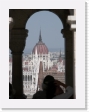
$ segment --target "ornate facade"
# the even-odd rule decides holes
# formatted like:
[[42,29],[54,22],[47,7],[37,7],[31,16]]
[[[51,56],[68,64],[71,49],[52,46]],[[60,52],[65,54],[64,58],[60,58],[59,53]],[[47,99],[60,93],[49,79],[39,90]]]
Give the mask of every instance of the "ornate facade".
[[[23,68],[23,86],[24,90],[23,88],[25,94],[27,95],[31,94],[29,95],[33,95],[37,90],[42,89],[41,86],[44,76],[45,78],[45,73],[51,75],[55,72],[53,71],[56,71],[57,74],[53,77],[55,78],[56,76],[60,77],[60,73],[63,72],[63,68],[61,67],[64,67],[62,58],[60,57],[59,58],[57,63],[56,64],[55,66],[52,60],[51,62],[50,53],[48,50],[47,45],[46,47],[45,43],[42,42],[41,32],[40,31],[39,39],[38,43],[35,45],[32,51],[32,53],[22,58],[23,62],[22,60]],[[9,75],[11,84],[12,82],[12,60],[10,57],[9,65],[10,63],[10,67],[9,72],[10,72]],[[60,56],[61,56],[61,52],[60,51]],[[59,73],[57,73],[58,70]],[[55,68],[56,65],[56,70]],[[65,79],[64,75],[63,76]]]

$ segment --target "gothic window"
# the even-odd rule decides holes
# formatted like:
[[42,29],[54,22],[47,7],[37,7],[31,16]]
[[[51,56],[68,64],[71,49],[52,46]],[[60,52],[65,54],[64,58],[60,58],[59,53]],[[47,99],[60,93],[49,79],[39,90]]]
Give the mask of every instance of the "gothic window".
[[28,74],[28,76],[28,82],[30,79]]
[[25,77],[25,81],[27,81],[27,74]]
[[35,77],[34,79],[34,85],[35,83]]
[[32,81],[32,75],[30,75],[29,78],[30,81]]
[[25,62],[25,65],[28,65],[28,62]]

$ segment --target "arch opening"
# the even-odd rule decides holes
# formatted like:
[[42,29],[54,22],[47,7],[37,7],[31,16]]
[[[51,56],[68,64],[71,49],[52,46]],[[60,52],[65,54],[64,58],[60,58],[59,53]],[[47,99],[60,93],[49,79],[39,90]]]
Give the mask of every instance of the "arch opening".
[[[28,20],[26,24],[26,29],[30,30],[29,31],[28,36],[26,40],[26,45],[24,51],[23,57],[26,58],[26,62],[28,59],[28,64],[27,64],[24,66],[28,68],[27,74],[32,77],[31,83],[29,84],[28,82],[29,87],[28,90],[24,91],[24,93],[28,95],[32,95],[37,91],[38,83],[38,79],[40,78],[40,74],[39,72],[41,68],[40,67],[40,63],[42,60],[43,72],[43,77],[45,77],[47,75],[51,75],[56,79],[62,81],[64,84],[65,82],[65,62],[64,39],[62,36],[61,31],[62,28],[63,30],[63,25],[61,21],[57,15],[49,11],[40,11],[35,13],[28,19]],[[23,85],[25,84],[24,82]]]
[[[14,18],[16,23],[14,26],[14,28],[13,28],[15,30],[16,29],[18,31],[18,29],[21,29],[21,30],[24,29],[25,30],[26,21],[29,22],[27,21],[28,19],[27,18],[30,17],[30,20],[32,16],[34,16],[34,15],[32,15],[34,13],[34,14],[37,14],[35,12],[41,12],[41,10],[36,10],[34,9],[34,11],[32,11],[32,14],[29,13],[29,14],[25,14],[25,11],[27,11],[27,10],[23,10],[21,11],[20,9],[17,13],[18,16],[16,17],[16,13],[10,15],[14,15],[14,16],[10,16]],[[27,56],[26,56],[26,66],[22,66],[27,68],[25,68],[26,71],[31,70],[32,69],[31,74],[29,75],[29,73],[26,73],[26,76],[29,75],[31,77],[31,84],[33,84],[32,86],[32,90],[34,92],[36,88],[35,88],[35,85],[33,83],[34,78],[37,75],[35,71],[37,70],[35,66],[33,66],[35,64],[32,62],[32,67],[30,67],[28,68],[28,66],[31,66],[29,65],[30,59],[32,58],[32,59],[38,59],[39,60],[40,57],[42,58],[42,56],[43,56],[43,60],[45,60],[45,59],[48,60],[50,55],[49,55],[48,56],[46,55],[46,56],[43,56],[42,54],[38,56],[38,50],[37,47],[35,47],[35,50],[33,50],[33,53],[32,53],[33,55],[32,55],[32,57],[31,56],[29,57],[29,62],[27,62]],[[67,29],[69,30],[70,27],[69,24],[67,24],[66,20],[67,20],[67,16],[70,15],[73,13],[69,14],[69,11],[67,10],[64,11],[64,9],[63,10],[60,10],[59,15],[58,17],[60,17],[61,20],[62,20],[63,25],[62,28],[64,28],[66,30]],[[42,35],[42,40],[43,42],[46,43],[44,42],[45,40],[44,40],[46,37],[45,35],[43,35],[43,32],[44,32],[44,27],[41,27],[41,28],[38,27],[36,30],[35,30],[35,28],[33,30],[34,32],[32,32],[32,29],[33,27],[31,27],[31,29],[29,30],[29,35],[31,32],[34,34],[36,34],[36,36],[34,36],[33,35],[28,37],[30,37],[30,39],[34,38],[35,39],[36,36],[38,35],[38,40],[41,40],[41,39],[39,39],[39,32],[40,32],[40,29],[41,29],[41,32],[42,34],[41,35]],[[47,36],[48,39],[49,39],[49,37],[51,37],[50,41],[52,42],[52,36],[54,36],[56,38],[57,35],[57,33],[55,35],[53,33],[54,30],[51,31],[49,28],[49,27],[45,28],[46,29],[48,28],[47,32],[45,34],[49,33],[49,31],[52,36],[49,35],[49,36]],[[41,67],[41,68],[38,68],[41,69],[39,71],[40,72],[40,75],[42,73],[42,67],[45,68],[46,65],[45,64],[45,62],[43,63],[43,66],[38,66]],[[18,15],[18,12],[21,12],[21,14],[23,13],[23,14],[25,14],[25,16],[23,15],[25,17],[22,19],[20,18],[20,15]],[[57,68],[56,68],[56,66],[53,66],[54,72],[53,72],[53,75],[56,74],[55,72]],[[30,87],[28,86],[29,85],[29,81],[26,81],[25,85],[26,84],[26,87]],[[40,63],[37,63],[37,61],[35,61],[35,63],[36,65],[40,65]],[[46,25],[47,24],[49,26],[49,24],[51,20],[49,20],[49,22],[45,24]],[[29,47],[31,48],[31,45],[29,40]],[[29,90],[25,90],[29,92],[25,94],[27,94],[31,92]],[[36,34],[36,32],[35,31],[37,31],[37,29],[39,29],[38,33]],[[70,62],[70,65],[74,61],[73,60]],[[35,80],[35,83],[37,85],[37,80]],[[59,28],[56,29],[56,31],[59,30]],[[47,51],[47,49],[44,47],[44,49]],[[48,76],[50,72],[47,72]],[[62,63],[64,63],[65,64],[65,62],[62,61]],[[46,44],[47,47],[49,44]],[[51,10],[52,12],[56,12]],[[56,39],[54,41],[56,43]],[[55,61],[54,61],[54,65],[55,65]],[[11,11],[11,13],[14,11]],[[43,19],[44,20],[46,16]],[[55,21],[55,24],[56,24],[56,21]],[[53,45],[56,45],[52,43]],[[58,51],[61,52],[61,50]],[[49,61],[46,62],[49,63]],[[46,67],[49,68],[49,66]],[[60,15],[62,15],[61,17]],[[54,28],[55,25],[53,27]],[[23,34],[20,32],[21,34]],[[43,38],[44,36],[45,38]],[[33,41],[31,40],[31,42]],[[33,94],[32,92],[31,94]],[[54,24],[54,21],[53,21]],[[71,51],[70,49],[69,50]],[[23,58],[24,58],[24,55]],[[61,61],[61,58],[60,61]],[[23,64],[24,65],[25,63]],[[73,68],[73,67],[70,67]],[[44,12],[42,11],[42,12]],[[49,11],[49,12],[51,12]],[[62,13],[62,12],[64,12]],[[27,39],[29,39],[27,38]],[[73,41],[71,40],[71,41]],[[38,42],[36,41],[36,42]],[[47,42],[49,42],[47,41]],[[59,42],[61,42],[59,41]],[[39,45],[37,44],[37,45]],[[24,51],[26,51],[24,50]],[[67,56],[69,56],[67,55]],[[73,57],[71,56],[71,57]],[[68,60],[70,60],[68,59]],[[43,61],[41,60],[41,61]],[[60,62],[59,63],[60,64]],[[29,68],[31,68],[29,69]],[[44,73],[44,71],[43,72]],[[18,81],[18,82],[20,82]],[[15,10],[16,11],[16,10]],[[28,10],[29,11],[29,10]],[[24,12],[24,13],[23,12]],[[57,15],[57,14],[56,14]],[[30,15],[30,16],[29,15]],[[31,15],[32,15],[32,16]],[[53,19],[53,18],[52,18]],[[58,19],[59,19],[59,18]],[[21,20],[21,21],[20,20]],[[31,26],[31,25],[30,25]],[[37,26],[37,25],[36,25]],[[27,26],[26,26],[27,27]],[[51,27],[52,28],[52,27]],[[56,28],[56,27],[55,27]],[[27,28],[28,29],[28,28]],[[53,34],[53,35],[52,34]],[[26,42],[27,43],[27,42]],[[27,44],[26,45],[27,45]],[[34,44],[33,44],[34,45]],[[67,44],[68,45],[68,44]],[[72,45],[71,45],[72,46]],[[26,47],[25,47],[26,48]],[[34,54],[33,54],[34,53]],[[61,54],[61,53],[60,53]],[[68,62],[68,61],[67,61]],[[61,69],[61,68],[60,68]],[[45,70],[45,69],[44,69]],[[45,74],[46,75],[46,74]],[[31,76],[30,75],[31,75]],[[39,77],[38,77],[39,78]],[[67,78],[68,79],[68,78]],[[30,90],[31,90],[31,89]]]

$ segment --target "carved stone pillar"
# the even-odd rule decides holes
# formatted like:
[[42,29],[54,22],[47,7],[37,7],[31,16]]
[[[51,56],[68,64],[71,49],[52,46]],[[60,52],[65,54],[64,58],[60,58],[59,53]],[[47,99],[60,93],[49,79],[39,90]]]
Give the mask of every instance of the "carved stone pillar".
[[9,17],[9,30],[11,30],[13,26],[13,24],[14,22],[12,17]]
[[27,36],[28,30],[22,29],[13,29],[11,32],[11,37],[9,45],[11,46],[9,46],[12,52],[12,83],[13,87],[16,91],[16,93],[15,98],[20,99],[24,98],[23,97],[23,79],[22,64],[22,55],[25,45],[26,38]]
[[9,38],[9,40],[11,36],[10,35],[11,35],[11,31],[13,27],[14,23],[13,18],[9,17]]
[[76,72],[75,74],[76,66],[76,9],[74,9],[74,15],[68,16],[67,20],[70,25],[70,29],[73,33],[73,37],[74,45],[74,70],[73,68],[74,72],[73,70],[74,74],[74,78],[73,76],[74,82],[74,98],[76,98]]
[[66,84],[73,87],[74,86],[73,83],[73,79],[74,71],[73,73],[74,69],[73,71],[74,67],[74,41],[73,32],[67,29],[62,29],[61,34],[62,32],[64,39],[65,37],[65,58],[66,56],[65,63],[65,78]]

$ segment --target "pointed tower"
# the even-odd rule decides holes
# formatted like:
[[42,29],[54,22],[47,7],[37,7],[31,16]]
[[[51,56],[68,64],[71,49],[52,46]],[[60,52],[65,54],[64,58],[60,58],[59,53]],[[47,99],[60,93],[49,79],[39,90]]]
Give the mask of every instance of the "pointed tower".
[[61,48],[60,50],[60,59],[61,57]]
[[40,29],[39,40],[39,42],[42,42],[41,31]]
[[61,49],[60,50],[60,54],[58,58],[59,63],[61,61],[62,61]]

